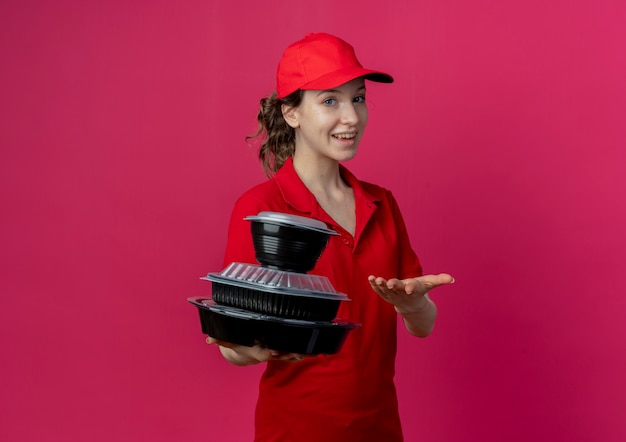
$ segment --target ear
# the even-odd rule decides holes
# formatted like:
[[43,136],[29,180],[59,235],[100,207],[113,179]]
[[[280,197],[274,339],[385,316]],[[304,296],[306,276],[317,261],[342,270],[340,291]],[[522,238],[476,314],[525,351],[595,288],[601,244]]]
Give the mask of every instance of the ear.
[[300,125],[297,111],[297,107],[285,105],[287,104],[281,105],[281,110],[283,117],[288,125],[294,129],[299,127]]

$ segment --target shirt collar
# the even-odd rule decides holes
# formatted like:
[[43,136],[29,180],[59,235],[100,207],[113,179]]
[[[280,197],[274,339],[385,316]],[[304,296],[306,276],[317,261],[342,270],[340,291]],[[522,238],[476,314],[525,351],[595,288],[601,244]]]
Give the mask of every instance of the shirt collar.
[[[323,211],[311,191],[307,188],[298,175],[293,166],[293,158],[289,157],[274,177],[284,199],[286,203],[299,212],[314,215],[318,215]],[[361,182],[346,168],[340,164],[340,173],[342,177],[346,182],[354,191],[356,202],[365,200],[366,204],[372,208],[381,200],[366,190]]]

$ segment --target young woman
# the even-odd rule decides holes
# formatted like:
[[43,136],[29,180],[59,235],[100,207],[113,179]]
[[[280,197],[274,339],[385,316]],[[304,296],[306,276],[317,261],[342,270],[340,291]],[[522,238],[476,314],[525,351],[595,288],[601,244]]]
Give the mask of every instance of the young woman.
[[454,281],[448,274],[422,276],[420,263],[410,244],[403,218],[391,192],[376,185],[360,181],[341,164],[355,156],[367,123],[366,80],[388,83],[394,81],[388,74],[363,68],[348,43],[332,35],[320,33],[307,35],[287,48],[278,66],[276,93],[262,100],[258,118],[263,141],[259,155],[269,179],[246,192],[237,200],[231,217],[225,263],[242,262],[256,264],[249,223],[243,218],[264,211],[284,212],[314,218],[325,222],[339,234],[331,239],[312,273],[327,276],[337,291],[348,294],[352,302],[343,302],[337,316],[363,326],[350,332],[341,350],[335,355],[311,357],[277,352],[260,346],[244,347],[207,338],[209,344],[218,344],[224,357],[235,365],[267,363],[260,385],[255,424],[257,441],[380,441],[391,442],[403,440],[393,379],[396,349],[396,320],[400,314],[409,333],[423,338],[433,330],[437,308],[428,295],[428,290]]

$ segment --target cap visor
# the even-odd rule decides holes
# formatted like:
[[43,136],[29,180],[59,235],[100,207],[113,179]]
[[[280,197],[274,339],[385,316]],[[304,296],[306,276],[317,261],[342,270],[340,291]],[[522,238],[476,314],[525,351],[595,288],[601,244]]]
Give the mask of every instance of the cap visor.
[[351,68],[336,71],[325,75],[307,83],[300,88],[304,90],[322,90],[329,89],[340,86],[354,79],[361,77],[371,81],[383,83],[391,83],[394,81],[393,77],[383,72],[360,68],[351,67]]

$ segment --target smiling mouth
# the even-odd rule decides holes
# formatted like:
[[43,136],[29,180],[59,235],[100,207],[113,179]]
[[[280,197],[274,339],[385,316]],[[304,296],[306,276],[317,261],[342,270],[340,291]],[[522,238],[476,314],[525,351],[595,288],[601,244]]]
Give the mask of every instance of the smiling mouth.
[[346,139],[346,140],[355,138],[356,137],[356,133],[340,133],[342,134],[337,134],[331,135],[334,137],[340,139]]

